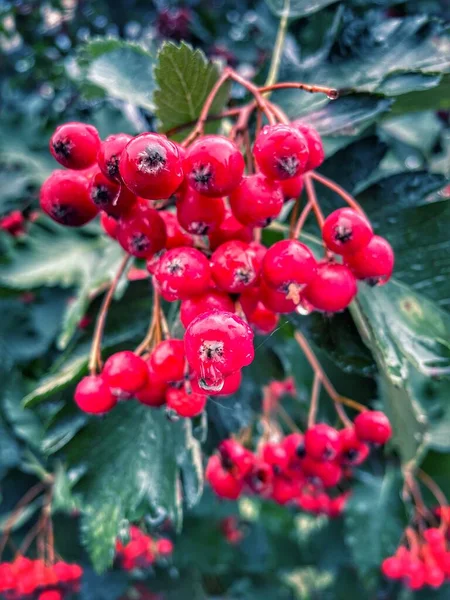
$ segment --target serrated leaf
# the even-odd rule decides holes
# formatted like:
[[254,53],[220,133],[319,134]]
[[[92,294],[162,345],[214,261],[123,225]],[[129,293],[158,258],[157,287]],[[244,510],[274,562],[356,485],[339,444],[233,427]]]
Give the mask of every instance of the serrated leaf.
[[333,4],[338,0],[265,0],[267,4],[276,16],[286,16],[290,18],[298,18],[307,16],[321,10],[329,5]]
[[[185,43],[178,45],[170,42],[162,45],[158,55],[155,67],[155,77],[158,88],[155,92],[154,97],[156,108],[156,114],[161,124],[160,129],[164,131],[196,120],[200,114],[202,108],[209,93],[219,77],[219,68],[213,63],[208,61],[202,51],[194,49]],[[224,85],[216,96],[211,108],[210,114],[215,114],[221,111],[228,97],[229,86]],[[188,135],[189,129],[183,130],[183,136]],[[209,127],[208,131],[216,130],[213,124],[213,130]],[[177,140],[177,136],[172,136]]]
[[75,491],[80,495],[84,512],[82,519],[83,538],[96,570],[103,571],[112,564],[115,542],[121,522],[125,519],[132,519],[141,506],[148,512],[151,508],[164,510],[170,520],[178,529],[182,518],[182,503],[181,470],[195,469],[197,476],[197,488],[190,486],[184,489],[184,500],[189,506],[197,501],[202,488],[201,465],[201,454],[197,443],[192,436],[190,420],[185,419],[175,422],[170,422],[162,411],[154,410],[131,401],[121,404],[102,420],[93,420],[66,448],[69,465],[83,465],[86,471]]

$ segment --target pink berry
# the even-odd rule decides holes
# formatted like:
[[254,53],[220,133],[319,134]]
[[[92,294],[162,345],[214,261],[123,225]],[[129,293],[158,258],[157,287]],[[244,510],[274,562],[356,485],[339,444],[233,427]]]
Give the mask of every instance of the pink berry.
[[171,540],[164,538],[160,538],[156,543],[156,553],[160,556],[169,556],[173,553],[174,547],[174,546]]
[[353,427],[348,427],[339,431],[340,445],[341,445],[339,459],[340,464],[348,466],[352,465],[356,466],[362,464],[367,458],[369,454],[369,447],[358,438]]
[[117,399],[112,393],[109,386],[101,375],[91,375],[83,378],[78,384],[75,390],[74,399],[79,408],[85,412],[93,414],[101,414],[109,411],[117,404]]
[[99,170],[90,180],[89,189],[90,199],[99,209],[104,211],[111,216],[117,218],[126,213],[137,201],[137,197],[125,186],[110,180]]

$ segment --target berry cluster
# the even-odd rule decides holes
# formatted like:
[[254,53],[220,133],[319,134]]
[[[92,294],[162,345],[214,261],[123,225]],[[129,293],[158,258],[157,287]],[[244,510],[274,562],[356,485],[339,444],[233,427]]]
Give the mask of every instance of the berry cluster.
[[[206,471],[207,480],[218,496],[229,499],[236,499],[244,492],[271,499],[280,504],[291,504],[314,514],[325,514],[331,517],[340,516],[349,493],[339,493],[336,487],[351,476],[352,467],[361,465],[368,457],[371,445],[385,444],[391,436],[391,427],[385,415],[377,411],[364,411],[357,416],[353,426],[338,430],[325,423],[319,423],[307,429],[305,434],[293,433],[276,442],[263,440],[255,454],[234,439],[227,439],[219,445],[218,452],[209,459]],[[337,493],[328,494],[333,487]]]
[[123,570],[130,571],[137,569],[146,569],[156,562],[158,559],[171,557],[173,550],[173,544],[168,538],[153,539],[135,526],[130,526],[130,541],[125,544],[120,541],[116,541],[116,558],[118,563]]
[[46,564],[43,560],[32,560],[20,555],[11,563],[0,563],[0,596],[8,600],[62,600],[66,595],[79,591],[80,581],[83,574],[82,568],[76,564],[68,564],[61,561],[51,565]]

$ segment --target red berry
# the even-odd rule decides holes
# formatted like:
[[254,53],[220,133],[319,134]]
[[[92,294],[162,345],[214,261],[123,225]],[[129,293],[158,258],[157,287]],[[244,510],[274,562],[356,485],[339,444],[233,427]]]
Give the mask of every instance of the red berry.
[[120,157],[127,144],[133,139],[133,136],[125,133],[118,133],[120,134],[109,135],[101,144],[97,157],[98,165],[103,174],[112,181],[120,183],[119,164]]
[[299,198],[302,192],[304,185],[303,177],[301,176],[300,176],[280,181],[280,184],[284,198],[284,202],[291,200],[295,200]]
[[79,565],[75,564],[68,564],[62,561],[55,563],[53,569],[57,578],[60,583],[66,583],[81,579],[83,573],[83,569]]
[[260,173],[253,175],[247,176],[243,178],[240,184],[232,193],[229,198],[231,209],[237,220],[244,225],[252,227],[266,227],[273,219],[279,215],[284,202],[284,197],[280,184],[271,180]]
[[175,411],[179,416],[190,418],[199,415],[204,410],[207,400],[207,395],[193,393],[189,394],[183,389],[169,388],[166,394],[166,399],[167,407]]
[[392,274],[394,266],[394,253],[392,248],[388,242],[384,238],[374,235],[368,244],[363,248],[354,254],[349,255],[345,257],[346,264],[349,266],[355,276],[359,279],[367,280],[372,284],[384,285],[390,278]]
[[230,293],[242,293],[249,287],[256,283],[259,273],[259,264],[254,253],[248,244],[238,241],[230,241],[223,244],[216,249],[211,258],[211,268],[214,281],[221,290]]
[[221,457],[221,463],[224,468],[232,472],[236,478],[244,478],[251,470],[253,466],[254,460],[253,454],[238,442],[232,439],[225,440],[219,445],[218,450]]
[[316,129],[300,120],[295,120],[290,124],[302,133],[306,140],[309,153],[309,158],[305,170],[307,171],[318,168],[324,161],[325,157],[322,140]]
[[271,494],[274,477],[273,469],[269,464],[259,459],[255,459],[250,473],[246,476],[245,481],[251,491],[263,497],[267,497]]
[[285,478],[276,476],[273,481],[272,489],[271,494],[271,498],[277,503],[282,505],[286,504],[291,501],[298,496],[300,491],[298,483]]
[[106,234],[113,239],[116,239],[118,224],[117,220],[115,218],[108,215],[102,211],[100,215],[100,223],[102,228]]
[[99,171],[90,179],[89,189],[90,199],[99,209],[104,211],[111,216],[117,218],[128,211],[136,202],[137,198],[126,186],[113,182],[104,176],[103,172]]
[[306,431],[304,440],[305,442],[305,449],[308,456],[317,461],[327,461],[335,459],[339,453],[341,448],[341,444],[339,432],[334,428],[324,423],[319,423]]
[[226,215],[220,226],[209,233],[210,248],[213,250],[227,241],[236,240],[249,243],[253,240],[253,230],[249,227],[243,225],[230,213]]
[[445,536],[443,532],[438,528],[427,528],[423,533],[424,538],[430,545],[432,547],[438,548],[443,545],[445,546]]
[[207,394],[210,396],[226,396],[234,394],[240,387],[242,380],[242,371],[236,371],[230,375],[224,377],[223,381],[223,385],[220,390],[214,390],[208,389],[207,391],[200,387],[198,377],[196,376],[191,380],[191,384],[193,392],[203,394]]
[[221,497],[234,500],[238,498],[242,492],[243,486],[242,480],[235,478],[230,472],[223,468],[220,457],[216,455],[210,457],[205,472],[205,477],[217,495]]
[[265,306],[262,302],[258,302],[256,308],[250,314],[248,317],[248,322],[254,329],[258,333],[267,335],[273,332],[276,328],[279,322],[279,317],[276,313],[265,307]]
[[302,467],[306,475],[314,481],[319,480],[324,487],[335,487],[340,481],[343,474],[341,467],[337,463],[329,461],[317,461],[308,456],[307,455],[302,463]]
[[138,391],[146,385],[148,374],[148,368],[146,362],[140,357],[130,351],[122,351],[110,356],[105,363],[102,373],[102,377],[112,390],[117,390],[128,394],[132,394]]
[[25,231],[24,224],[25,226],[25,218],[20,210],[15,210],[0,219],[0,228],[8,233],[13,236],[17,236],[23,234]]
[[180,309],[180,318],[182,323],[186,328],[198,315],[215,309],[230,312],[234,312],[234,303],[228,294],[214,290],[210,290],[202,295],[195,296],[182,301]]
[[305,136],[295,128],[289,125],[281,124],[275,125],[268,125],[263,128],[257,137],[253,149],[253,153],[256,161],[262,173],[272,180],[280,180],[292,178],[300,175],[305,172],[309,157],[308,145]]
[[226,211],[224,199],[219,197],[212,198],[200,194],[187,185],[184,190],[178,196],[176,207],[177,209],[177,218],[181,226],[189,233],[195,235],[206,235],[218,227],[225,217]]
[[101,375],[91,375],[83,378],[78,384],[75,390],[74,399],[79,408],[85,412],[93,414],[101,414],[109,411],[117,404],[117,399],[112,393],[108,385]]
[[272,442],[265,443],[260,452],[263,460],[272,467],[275,474],[278,475],[284,472],[287,468],[289,461],[289,456],[283,444],[276,443]]
[[133,208],[119,219],[117,231],[117,239],[119,243],[124,249],[128,253],[139,258],[147,258],[164,248],[166,241],[166,231],[164,222],[156,210],[152,208],[143,202],[138,202]]
[[384,576],[390,579],[400,579],[403,575],[403,563],[400,559],[395,556],[386,558],[383,562],[382,561],[381,570]]
[[282,314],[287,314],[296,310],[296,305],[292,299],[288,299],[286,292],[276,290],[268,286],[263,279],[260,286],[260,299],[266,307],[274,312]]
[[304,298],[317,310],[330,313],[342,311],[350,304],[357,293],[357,287],[355,278],[350,270],[344,265],[324,261],[318,264],[317,272],[314,278],[303,291]]
[[352,465],[356,466],[362,464],[367,458],[369,454],[369,447],[360,440],[357,436],[354,427],[349,427],[339,431],[340,442],[341,446],[339,457],[339,462],[343,465],[347,466]]
[[317,264],[314,256],[310,249],[304,244],[296,240],[282,240],[272,245],[267,251],[263,260],[262,267],[262,276],[265,282],[268,286],[286,294],[288,294],[291,285],[302,288],[301,287],[313,281],[317,272]]
[[85,169],[95,164],[100,144],[100,139],[96,128],[88,124],[76,122],[70,122],[57,127],[50,140],[50,151],[54,158],[62,165],[70,169],[74,169],[78,170]]
[[183,165],[188,183],[197,192],[206,196],[220,197],[229,195],[240,183],[244,170],[245,165],[243,157],[235,143],[227,138],[216,135],[208,135],[200,138],[188,148]]
[[55,221],[63,225],[75,227],[83,225],[92,220],[98,213],[98,209],[90,198],[88,189],[89,181],[86,176],[75,171],[71,171],[55,170],[42,185],[40,193],[40,205],[43,211]]
[[142,404],[153,407],[160,407],[166,403],[167,384],[159,378],[158,373],[154,371],[150,365],[149,366],[147,376],[147,384],[137,392],[135,394],[136,399]]
[[331,500],[328,511],[328,516],[331,518],[336,518],[341,517],[344,511],[349,497],[349,493],[347,492],[336,497]]
[[385,444],[390,438],[392,434],[392,429],[389,421],[386,415],[380,411],[364,411],[359,414],[354,421],[355,433],[360,440],[364,442],[378,444]]
[[288,456],[289,461],[288,462],[290,468],[294,467],[295,468],[301,466],[301,461],[305,456],[306,454],[303,434],[299,433],[293,433],[283,438],[282,444]]
[[205,293],[209,287],[211,276],[211,271],[208,259],[198,249],[187,247],[179,247],[168,251],[161,257],[154,271],[154,274],[163,297],[169,301],[180,299],[184,299]]
[[185,232],[181,227],[175,214],[163,210],[158,213],[165,223],[167,236],[165,247],[169,250],[177,247],[184,246],[184,247],[193,245],[193,240],[192,236]]
[[434,588],[438,588],[442,586],[445,580],[445,575],[441,568],[436,565],[430,565],[430,564],[425,567],[425,578],[426,582],[430,587]]
[[174,547],[174,546],[171,540],[164,538],[160,538],[156,543],[156,553],[161,556],[169,556],[173,553]]
[[322,236],[327,248],[336,253],[344,255],[351,254],[364,248],[369,243],[373,236],[373,231],[370,223],[366,217],[360,213],[350,208],[343,208],[335,211],[328,216],[324,223],[322,231]]
[[182,159],[177,145],[162,135],[154,133],[144,133],[137,136],[130,141],[122,152],[119,163],[120,176],[131,191],[138,196],[151,200],[167,199],[178,189],[183,180]]
[[191,367],[204,381],[205,385],[204,390],[210,385],[217,384],[222,390],[223,382],[223,377],[232,373],[251,363],[254,357],[253,339],[254,335],[247,323],[237,316],[229,312],[214,310],[200,315],[190,323],[184,336],[186,357]]
[[166,383],[175,382],[183,380],[184,376],[185,357],[184,356],[184,344],[183,340],[169,339],[158,343],[150,355],[149,362],[151,368],[159,379]]

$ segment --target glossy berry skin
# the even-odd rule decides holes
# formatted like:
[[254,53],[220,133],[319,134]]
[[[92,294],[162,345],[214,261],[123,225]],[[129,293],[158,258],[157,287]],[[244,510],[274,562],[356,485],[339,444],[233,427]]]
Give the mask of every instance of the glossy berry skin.
[[243,489],[243,484],[242,480],[236,478],[222,466],[220,457],[216,455],[212,455],[209,460],[206,469],[205,476],[215,493],[220,497],[232,500],[236,500],[240,495]]
[[272,466],[260,459],[256,458],[253,464],[252,469],[245,479],[246,483],[252,492],[261,496],[262,497],[269,497],[272,492],[272,488],[274,477]]
[[304,184],[303,177],[301,176],[283,180],[279,182],[281,187],[284,199],[284,203],[290,200],[295,200],[299,198],[303,190]]
[[97,157],[98,166],[105,177],[114,182],[121,183],[121,178],[119,172],[119,162],[121,154],[127,145],[134,137],[125,133],[119,133],[107,137],[101,144]]
[[119,243],[125,251],[134,256],[140,258],[148,258],[165,247],[167,237],[164,222],[156,210],[148,206],[146,203],[138,202],[133,208],[119,219],[117,231],[117,239]]
[[329,461],[335,459],[339,454],[341,447],[341,443],[339,433],[336,429],[324,423],[320,423],[315,425],[306,431],[304,439],[306,454],[311,458],[317,461]]
[[74,398],[75,402],[82,411],[92,414],[102,414],[108,412],[116,405],[117,399],[112,393],[108,385],[102,376],[98,375],[91,375],[83,378],[78,384],[75,390]]
[[257,164],[262,173],[271,180],[282,180],[296,177],[304,173],[309,159],[309,152],[307,142],[304,136],[295,128],[289,125],[281,124],[274,125],[266,125],[258,135],[255,141],[253,149],[253,153]]
[[256,256],[248,244],[238,241],[229,241],[218,247],[211,256],[211,270],[213,279],[220,290],[230,293],[241,293],[256,283],[259,275],[259,265]]
[[193,393],[189,394],[183,389],[169,388],[166,394],[166,403],[168,408],[176,412],[179,416],[189,418],[195,417],[203,412],[207,401],[207,395]]
[[265,307],[265,306],[262,302],[258,302],[255,308],[248,317],[249,323],[256,332],[258,333],[267,335],[273,332],[276,328],[279,322],[279,317],[276,313]]
[[366,246],[357,252],[345,257],[346,263],[357,279],[367,280],[371,284],[383,285],[388,282],[392,274],[394,266],[394,253],[392,247],[384,238],[374,235]]
[[194,142],[187,150],[183,165],[187,180],[192,189],[205,196],[216,197],[228,196],[239,184],[242,178],[245,165],[243,157],[235,143],[225,137],[216,135],[206,135]]
[[188,186],[186,188],[177,200],[177,218],[182,228],[192,235],[206,235],[210,232],[218,227],[225,217],[226,212],[225,205],[223,198],[203,196]]
[[360,213],[350,208],[343,208],[335,211],[328,216],[325,220],[322,231],[322,235],[324,242],[328,249],[338,254],[345,255],[354,253],[362,249],[369,243],[373,236],[373,231],[370,223],[366,217]]
[[211,276],[211,270],[207,258],[198,250],[194,248],[179,247],[168,251],[161,257],[154,273],[156,279],[163,297],[169,301],[180,299],[184,299],[204,293],[208,290]]
[[105,212],[109,215],[117,218],[126,213],[136,202],[137,198],[126,186],[113,182],[106,178],[102,172],[98,171],[90,180],[89,189],[90,200],[101,210]]
[[202,313],[215,309],[230,312],[234,312],[235,304],[228,294],[214,290],[210,290],[201,295],[195,296],[182,301],[180,309],[180,319],[184,327],[188,327],[192,320]]
[[300,120],[294,120],[291,125],[297,129],[305,138],[308,146],[309,156],[306,166],[306,171],[318,168],[323,163],[325,156],[322,140],[316,129]]
[[296,310],[296,305],[293,300],[286,297],[286,292],[276,290],[269,287],[262,279],[260,287],[260,298],[264,305],[271,311],[282,314],[288,314]]
[[357,466],[363,463],[367,458],[369,454],[369,447],[358,438],[353,427],[348,427],[339,431],[340,444],[341,446],[339,456],[339,463],[346,466]]
[[310,249],[304,244],[296,240],[282,240],[272,245],[266,253],[262,263],[262,276],[265,282],[269,286],[287,295],[290,285],[294,284],[301,287],[313,281],[317,272],[317,263],[315,258]]
[[184,377],[184,368],[185,364],[184,351],[184,344],[183,340],[173,339],[168,339],[161,342],[155,346],[149,358],[149,363],[151,368],[159,379],[166,383],[181,381]]
[[304,298],[317,310],[329,313],[338,312],[344,310],[352,301],[357,293],[357,286],[355,278],[350,270],[344,265],[324,261],[318,264],[317,272],[315,277],[303,291]]
[[159,407],[165,405],[166,401],[167,383],[159,378],[159,375],[147,361],[148,368],[146,384],[135,393],[136,399],[142,404],[152,407]]
[[243,225],[229,212],[225,217],[221,224],[215,229],[211,231],[208,235],[211,249],[213,250],[225,242],[233,240],[237,240],[248,243],[252,242],[253,236],[253,232],[252,228]]
[[275,475],[278,475],[282,473],[287,469],[289,462],[289,456],[284,446],[284,445],[273,442],[267,442],[262,448],[260,453],[262,458],[267,464],[271,465]]
[[279,215],[284,202],[284,197],[281,187],[278,182],[273,181],[259,173],[260,174],[250,175],[243,178],[240,184],[231,194],[229,198],[231,209],[237,220],[244,225],[251,227],[265,227],[275,218]]
[[250,472],[253,466],[254,460],[253,454],[240,443],[232,439],[227,439],[220,443],[218,449],[221,459],[221,463],[223,467],[233,473],[234,477],[242,479]]
[[177,145],[162,135],[154,133],[143,133],[133,138],[127,145],[121,155],[119,163],[119,170],[121,178],[130,190],[139,197],[155,200],[162,199],[167,199],[176,191],[183,181],[182,159]]
[[325,487],[334,487],[341,481],[343,473],[341,467],[336,462],[328,461],[318,461],[313,459],[309,456],[307,456],[302,463],[302,467],[305,474],[313,481],[317,480]]
[[219,390],[210,389],[206,390],[200,386],[201,381],[196,374],[190,381],[193,392],[210,396],[228,396],[234,394],[240,387],[242,380],[242,371],[236,371],[229,375],[224,377],[223,384]]
[[63,600],[63,593],[57,590],[47,590],[42,592],[38,595],[38,600]]
[[364,411],[359,414],[354,421],[355,432],[358,438],[363,442],[377,444],[384,444],[391,438],[392,430],[390,423],[386,415],[380,411]]
[[224,377],[250,364],[254,357],[253,339],[254,335],[247,323],[233,313],[214,310],[200,315],[189,324],[184,337],[186,357],[192,369],[206,381],[212,383],[223,380]]
[[95,164],[100,146],[100,139],[96,128],[88,124],[77,122],[70,122],[57,127],[50,140],[50,151],[54,158],[62,165],[67,168],[77,170],[85,169]]
[[287,454],[288,458],[288,462],[289,468],[293,468],[295,469],[301,467],[301,461],[305,456],[306,454],[303,434],[299,433],[293,433],[283,438],[282,444]]
[[47,179],[43,184],[40,191],[40,205],[43,211],[55,221],[65,226],[76,227],[84,225],[93,219],[98,213],[98,209],[90,199],[88,187],[90,182],[84,175],[75,171],[71,171],[55,170]]
[[158,211],[165,224],[167,237],[165,246],[167,250],[182,246],[193,246],[194,242],[192,236],[182,229],[175,214],[169,212],[164,210]]
[[130,394],[137,392],[147,384],[148,368],[146,362],[140,357],[129,351],[122,351],[110,356],[105,363],[102,373],[102,377],[112,390],[116,390]]
[[392,556],[387,558],[383,561],[381,566],[381,570],[384,576],[390,579],[400,579],[403,574],[403,564],[401,560],[395,556]]

